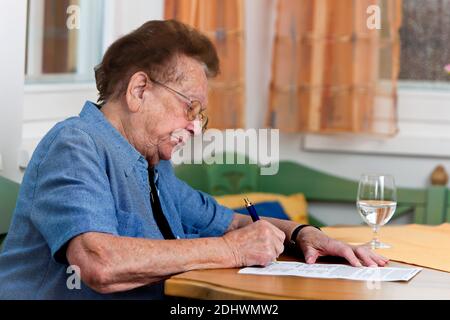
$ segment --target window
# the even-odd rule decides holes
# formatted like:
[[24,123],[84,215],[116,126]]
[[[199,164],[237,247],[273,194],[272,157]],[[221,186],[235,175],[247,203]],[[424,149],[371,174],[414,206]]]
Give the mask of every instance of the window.
[[450,77],[444,69],[450,62],[450,0],[402,0],[402,24],[400,30],[400,38],[401,44],[398,101],[398,120],[399,132],[396,136],[389,139],[373,136],[356,136],[306,135],[304,141],[304,149],[308,151],[345,152],[356,154],[398,155],[411,157],[450,158],[450,110],[448,102],[450,98]]
[[444,69],[446,65],[450,64],[450,0],[403,0],[403,23],[400,31],[401,43],[401,65],[399,77],[404,87],[410,85],[434,89],[442,87],[448,88],[450,85],[450,77]]
[[25,69],[26,83],[49,83],[56,82],[60,83],[85,82],[94,80],[93,68],[100,62],[102,53],[103,23],[103,14],[104,0],[28,0],[26,65]]

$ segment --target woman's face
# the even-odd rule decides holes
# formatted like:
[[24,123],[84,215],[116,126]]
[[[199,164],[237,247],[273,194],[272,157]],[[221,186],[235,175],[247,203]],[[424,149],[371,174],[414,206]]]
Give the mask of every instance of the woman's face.
[[[144,110],[149,110],[145,113],[146,121],[146,131],[150,140],[149,143],[157,148],[155,160],[151,162],[162,160],[169,160],[176,148],[181,147],[193,135],[201,133],[201,125],[199,120],[189,121],[187,115],[187,110],[189,105],[188,101],[179,95],[163,86],[153,83],[151,87],[153,99],[144,99]],[[177,64],[183,76],[183,81],[166,83],[165,85],[187,97],[191,100],[198,100],[205,109],[207,102],[207,80],[203,66],[194,59],[186,57],[179,57]]]

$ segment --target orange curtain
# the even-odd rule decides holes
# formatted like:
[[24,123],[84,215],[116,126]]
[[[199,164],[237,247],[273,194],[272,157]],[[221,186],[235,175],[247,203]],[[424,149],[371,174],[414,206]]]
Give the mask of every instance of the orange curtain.
[[[399,69],[399,30],[401,23],[401,0],[279,0],[272,66],[272,74],[269,111],[267,117],[267,125],[288,132],[305,132],[328,133],[344,132],[392,135],[397,132],[397,81]],[[380,7],[381,29],[368,29],[367,20],[372,14],[366,11],[372,4]]]
[[244,95],[245,91],[244,82],[244,39],[243,26],[244,22],[243,13],[244,9],[242,0],[165,0],[165,18],[179,20],[196,28],[208,36],[214,44],[218,52],[221,66],[221,72],[218,77],[210,81],[210,88],[208,108],[209,127],[220,129],[244,127]]

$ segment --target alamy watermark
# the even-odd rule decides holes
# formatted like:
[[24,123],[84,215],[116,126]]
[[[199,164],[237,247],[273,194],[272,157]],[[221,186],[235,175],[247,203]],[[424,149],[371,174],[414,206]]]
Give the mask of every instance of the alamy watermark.
[[277,174],[279,167],[279,129],[228,129],[223,131],[215,129],[209,129],[205,133],[187,141],[185,146],[175,151],[172,157],[172,161],[175,165],[184,164],[200,164],[204,163],[209,164],[255,164],[260,166],[260,175],[273,175]]
[[66,26],[69,30],[80,29],[81,25],[81,7],[78,5],[71,5],[67,7],[66,12],[68,16],[66,20]]
[[366,21],[367,28],[370,30],[374,30],[375,29],[380,30],[381,28],[381,8],[377,5],[371,5],[367,7],[366,12],[369,15]]
[[367,289],[372,290],[380,290],[381,288],[381,280],[382,276],[381,271],[379,268],[367,268],[366,273],[371,273],[367,275],[370,278],[366,281],[366,285]]
[[71,265],[67,267],[66,272],[69,275],[66,281],[66,285],[69,290],[73,290],[75,289],[80,290],[81,288],[81,271],[79,266],[75,265]]

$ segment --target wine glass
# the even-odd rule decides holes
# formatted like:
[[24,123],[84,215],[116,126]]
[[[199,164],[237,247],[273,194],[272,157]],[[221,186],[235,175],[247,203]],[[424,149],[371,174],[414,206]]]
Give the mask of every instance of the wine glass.
[[383,243],[378,240],[378,234],[379,228],[387,223],[391,218],[396,210],[397,202],[397,198],[394,177],[390,175],[376,174],[363,174],[360,179],[357,198],[357,209],[363,219],[373,230],[373,239],[366,245],[370,245],[372,249],[388,248],[392,247],[389,244]]

